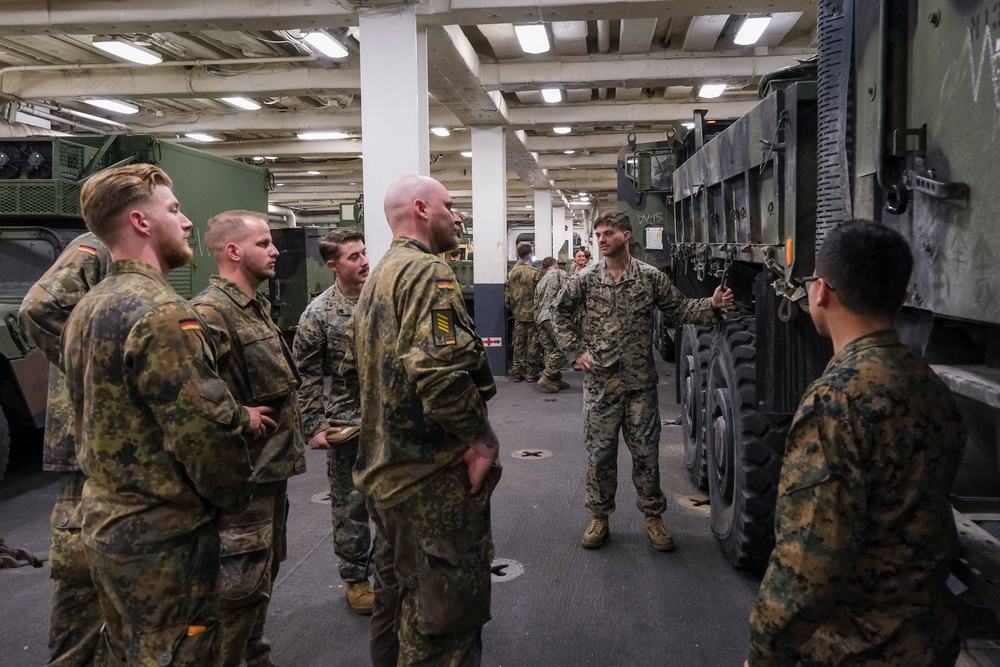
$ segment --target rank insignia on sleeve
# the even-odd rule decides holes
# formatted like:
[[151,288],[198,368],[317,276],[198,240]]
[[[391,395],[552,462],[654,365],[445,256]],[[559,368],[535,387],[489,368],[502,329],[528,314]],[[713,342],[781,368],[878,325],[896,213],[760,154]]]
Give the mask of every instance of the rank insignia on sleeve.
[[436,282],[438,289],[454,289],[454,282],[449,279],[438,279]]
[[455,336],[454,315],[452,309],[432,310],[432,324],[433,338],[435,346],[440,347],[448,346],[456,344]]
[[99,255],[95,248],[88,246],[82,245],[78,247],[79,251],[95,256]]
[[192,330],[201,329],[201,325],[197,319],[189,318],[180,320],[179,319],[179,323],[182,330]]

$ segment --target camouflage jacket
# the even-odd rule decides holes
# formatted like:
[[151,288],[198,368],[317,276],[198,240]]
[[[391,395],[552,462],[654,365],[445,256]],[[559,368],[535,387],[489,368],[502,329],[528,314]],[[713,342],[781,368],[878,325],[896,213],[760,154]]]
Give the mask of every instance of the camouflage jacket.
[[[346,297],[336,283],[312,301],[300,316],[293,344],[293,355],[302,379],[299,395],[303,430],[307,440],[331,426],[360,424],[360,409],[358,405],[356,389],[351,389],[341,372],[341,364],[349,355],[346,333],[348,323],[355,307],[355,302]],[[330,390],[324,393],[324,376],[330,377]]]
[[855,339],[832,358],[823,375],[807,389],[791,427],[779,485],[776,513],[776,543],[749,622],[751,667],[778,665],[937,665],[944,647],[956,641],[957,621],[947,603],[946,578],[959,543],[948,496],[964,449],[965,432],[956,403],[946,386],[911,349],[901,344],[895,332],[888,329]]
[[538,271],[527,262],[523,260],[519,260],[510,271],[505,282],[505,302],[515,321],[522,322],[534,322],[534,311],[535,289],[541,277]]
[[497,392],[484,348],[467,313],[450,267],[413,239],[398,236],[372,272],[361,293],[347,337],[354,340],[361,391],[362,427],[354,479],[357,488],[382,509],[403,501],[419,491],[422,486],[466,451],[469,445],[491,433],[485,402]]
[[544,272],[535,289],[534,302],[534,316],[536,324],[540,324],[551,319],[551,305],[568,279],[568,274],[561,268]]
[[73,240],[55,262],[29,291],[22,302],[18,316],[19,325],[32,339],[51,364],[48,380],[47,406],[44,436],[43,469],[53,471],[78,471],[80,467],[76,457],[76,442],[73,427],[73,406],[63,373],[59,370],[60,338],[70,313],[82,296],[103,279],[111,262],[111,256],[105,245],[88,231]]
[[304,442],[295,390],[300,383],[291,354],[278,329],[270,317],[271,307],[266,298],[258,293],[253,299],[233,282],[219,276],[211,276],[210,285],[192,299],[192,304],[201,316],[215,345],[218,372],[237,401],[242,405],[271,407],[274,411],[269,415],[278,425],[267,438],[246,440],[257,483],[280,481],[305,472]]
[[[602,259],[591,269],[572,275],[552,305],[552,320],[558,340],[568,359],[574,360],[587,350],[594,365],[588,373],[591,382],[601,382],[612,377],[620,378],[623,390],[639,390],[653,388],[657,381],[652,352],[654,306],[678,321],[711,326],[719,321],[709,299],[687,299],[672,283],[665,273],[633,257],[617,284]],[[573,316],[578,309],[583,311],[579,330],[573,325]]]
[[253,489],[251,462],[240,431],[249,424],[249,413],[237,403],[215,370],[215,353],[202,321],[192,307],[170,287],[160,273],[142,261],[114,261],[106,278],[82,298],[71,314],[62,337],[62,358],[70,393],[76,405],[77,457],[88,480],[84,490],[83,540],[93,548],[106,553],[130,554],[149,553],[188,539],[191,533],[212,522],[217,507],[236,508],[245,503]]

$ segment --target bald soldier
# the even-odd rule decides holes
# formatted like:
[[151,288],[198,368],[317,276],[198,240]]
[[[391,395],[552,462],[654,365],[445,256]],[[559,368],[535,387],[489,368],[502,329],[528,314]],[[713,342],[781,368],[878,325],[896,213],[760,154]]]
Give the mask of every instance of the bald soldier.
[[372,623],[372,662],[375,667],[402,665],[479,666],[482,652],[481,628],[490,618],[490,566],[494,553],[490,528],[490,496],[500,477],[499,443],[487,416],[486,401],[497,393],[483,345],[475,332],[450,267],[437,256],[458,246],[459,221],[445,186],[427,176],[408,175],[396,180],[385,193],[385,214],[395,237],[388,251],[371,273],[360,294],[348,335],[355,343],[361,394],[361,436],[353,480],[367,498],[376,529],[375,608]]
[[113,261],[104,280],[91,289],[73,309],[62,336],[60,357],[75,407],[74,419],[79,461],[86,478],[82,499],[82,537],[105,623],[101,633],[115,665],[215,665],[219,657],[218,609],[219,537],[213,522],[220,508],[236,508],[247,502],[254,485],[244,434],[260,437],[273,424],[262,407],[240,407],[216,372],[214,348],[196,311],[167,284],[165,273],[192,260],[187,240],[192,224],[181,211],[167,175],[156,166],[142,164],[109,169],[89,178],[81,191],[81,208],[88,227],[108,247]]
[[286,556],[287,479],[305,472],[304,443],[295,393],[299,380],[291,354],[271,316],[271,305],[258,289],[263,282],[275,276],[275,262],[278,256],[265,215],[253,211],[237,210],[218,214],[209,220],[205,240],[220,272],[210,278],[210,284],[191,301],[204,321],[215,345],[218,372],[234,396],[243,405],[267,406],[276,425],[262,437],[246,439],[257,485],[247,507],[221,512],[216,521],[221,541],[220,622],[222,633],[222,667],[270,667],[270,645],[262,634],[278,564]]
[[51,516],[51,534],[49,558],[50,574],[53,584],[49,634],[50,667],[81,667],[92,664],[99,649],[100,628],[103,622],[83,543],[80,539],[81,501],[85,477],[77,460],[72,403],[64,376],[58,368],[61,336],[70,313],[82,297],[104,278],[111,263],[111,256],[105,245],[90,231],[74,239],[26,295],[19,312],[19,323],[50,362],[43,454],[43,469],[59,473],[59,490]]

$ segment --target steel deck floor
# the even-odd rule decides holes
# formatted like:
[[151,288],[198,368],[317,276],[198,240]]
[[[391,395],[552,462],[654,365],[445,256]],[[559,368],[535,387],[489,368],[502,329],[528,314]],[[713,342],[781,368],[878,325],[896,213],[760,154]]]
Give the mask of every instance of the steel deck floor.
[[[523,567],[523,573],[493,584],[493,620],[484,628],[484,665],[492,667],[602,667],[606,666],[739,667],[745,658],[748,614],[760,580],[732,570],[715,544],[708,527],[708,507],[693,508],[684,499],[701,495],[689,484],[682,462],[680,426],[664,425],[661,443],[661,482],[669,504],[664,520],[676,539],[677,551],[666,554],[653,551],[648,542],[630,478],[630,460],[625,445],[620,446],[617,510],[611,517],[611,540],[601,550],[587,551],[578,544],[590,517],[584,507],[586,455],[583,445],[581,373],[567,372],[572,389],[552,395],[529,383],[514,384],[498,378],[498,395],[490,403],[491,419],[501,441],[504,474],[493,501],[493,526],[497,557],[513,561],[507,572]],[[290,481],[289,555],[276,584],[267,629],[276,663],[285,667],[358,667],[369,664],[367,642],[368,619],[353,614],[347,606],[332,552],[329,506],[320,501],[326,493],[325,452],[307,452],[309,472]],[[45,663],[50,589],[47,569],[22,568],[0,571],[0,667],[36,666]],[[0,535],[8,545],[44,554],[48,547],[48,517],[56,492],[54,475],[24,470],[15,472],[0,491]],[[674,402],[673,365],[659,364],[661,383],[659,389],[662,419],[669,422],[681,413]],[[550,457],[513,458],[511,453],[523,449],[551,451]],[[1000,664],[989,659],[996,652],[978,653],[977,659],[959,664]]]

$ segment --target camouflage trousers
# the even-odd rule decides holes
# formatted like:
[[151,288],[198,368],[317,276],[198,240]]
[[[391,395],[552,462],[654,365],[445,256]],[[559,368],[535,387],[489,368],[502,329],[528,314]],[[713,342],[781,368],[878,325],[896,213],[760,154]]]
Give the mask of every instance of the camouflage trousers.
[[512,336],[512,348],[513,358],[510,376],[528,379],[535,378],[539,375],[539,352],[538,331],[534,322],[527,322],[515,321]]
[[371,543],[371,531],[369,523],[369,515],[364,496],[355,488],[352,473],[358,450],[358,438],[344,443],[332,445],[328,452],[328,478],[330,489],[334,552],[338,560],[339,573],[342,580],[353,583],[367,580],[372,574],[373,566],[369,558]]
[[87,545],[86,550],[105,623],[102,636],[107,652],[106,660],[96,664],[100,667],[151,667],[157,665],[176,667],[201,667],[218,664],[220,643],[218,625],[219,537],[214,527],[208,526],[191,535],[191,541],[164,547],[161,551],[145,554],[118,554],[101,552]]
[[567,365],[567,360],[554,335],[554,327],[549,319],[537,325],[540,346],[544,363],[544,375],[550,379],[557,381],[562,378],[561,369]]
[[588,457],[587,488],[587,508],[593,517],[604,518],[614,511],[617,485],[617,457],[620,431],[632,456],[632,479],[637,492],[637,506],[645,516],[659,516],[666,510],[666,500],[660,486],[659,463],[659,442],[661,430],[656,387],[639,390],[622,390],[620,377],[600,378],[588,372],[585,377],[584,408],[584,434]]
[[275,553],[275,545],[283,549],[287,482],[259,483],[246,507],[238,511],[222,512],[216,521],[220,539],[219,623],[221,638],[221,667],[264,667],[270,664],[270,646],[263,634],[266,617],[277,567],[274,563],[283,556]]
[[53,588],[49,635],[50,667],[82,667],[94,664],[95,654],[99,645],[100,629],[103,622],[85,548],[80,536],[81,517],[80,504],[85,477],[82,472],[62,472],[59,476],[59,492],[51,516],[51,544],[49,558]]
[[490,498],[503,469],[495,463],[479,491],[472,495],[465,465],[448,467],[431,480],[414,496],[390,508],[378,509],[370,502],[369,509],[376,527],[374,610],[371,626],[372,667],[479,667],[482,653],[481,628],[490,618],[491,577],[490,568],[494,553],[490,525]]

